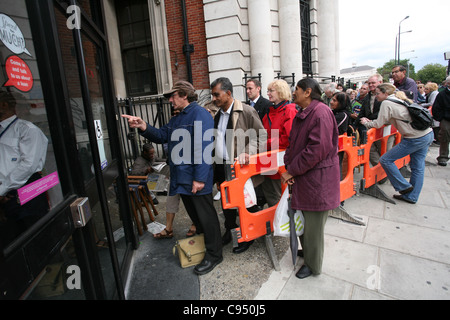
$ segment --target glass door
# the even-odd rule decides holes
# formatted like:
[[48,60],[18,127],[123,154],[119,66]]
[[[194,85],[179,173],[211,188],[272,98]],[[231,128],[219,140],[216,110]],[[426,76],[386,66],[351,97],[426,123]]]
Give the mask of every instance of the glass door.
[[72,31],[66,28],[66,17],[60,7],[55,5],[55,12],[62,56],[71,108],[81,172],[85,191],[91,205],[92,213],[93,236],[108,299],[116,298],[116,293],[123,298],[123,284],[121,275],[123,267],[126,267],[128,262],[126,258],[131,248],[133,233],[128,213],[127,195],[121,197],[121,191],[125,190],[125,180],[120,174],[122,169],[119,148],[114,144],[118,142],[118,137],[113,129],[115,116],[114,105],[111,101],[111,92],[106,71],[107,67],[104,48],[104,43],[92,28],[82,27],[80,31],[74,31],[72,36]]

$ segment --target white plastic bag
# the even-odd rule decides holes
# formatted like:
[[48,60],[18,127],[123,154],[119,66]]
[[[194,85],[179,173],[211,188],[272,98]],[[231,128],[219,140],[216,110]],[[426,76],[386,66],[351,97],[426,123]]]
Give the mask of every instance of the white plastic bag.
[[[273,223],[274,233],[275,236],[288,237],[290,236],[290,222],[288,212],[288,208],[289,188],[286,188],[280,200],[276,210]],[[294,216],[297,237],[303,235],[304,231],[304,218],[301,210],[297,210]]]
[[245,184],[244,189],[244,194],[245,204],[246,208],[250,208],[256,205],[257,203],[257,198],[253,183],[251,178],[249,178]]

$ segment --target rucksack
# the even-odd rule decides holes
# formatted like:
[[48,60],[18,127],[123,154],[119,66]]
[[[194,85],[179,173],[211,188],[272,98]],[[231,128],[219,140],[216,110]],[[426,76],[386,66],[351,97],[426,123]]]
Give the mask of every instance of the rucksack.
[[421,106],[416,103],[412,103],[410,104],[404,101],[400,101],[391,99],[386,99],[388,100],[407,107],[412,120],[411,122],[404,120],[400,120],[411,124],[412,128],[419,130],[425,130],[432,127],[433,122],[433,118],[429,110]]

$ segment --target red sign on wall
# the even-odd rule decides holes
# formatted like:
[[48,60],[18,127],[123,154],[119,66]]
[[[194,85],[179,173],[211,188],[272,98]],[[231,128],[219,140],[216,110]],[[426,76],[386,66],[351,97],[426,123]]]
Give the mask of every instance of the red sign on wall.
[[6,59],[5,67],[8,79],[8,81],[2,86],[12,86],[23,92],[27,92],[31,90],[33,86],[33,82],[34,82],[32,74],[26,62],[17,56],[11,56]]

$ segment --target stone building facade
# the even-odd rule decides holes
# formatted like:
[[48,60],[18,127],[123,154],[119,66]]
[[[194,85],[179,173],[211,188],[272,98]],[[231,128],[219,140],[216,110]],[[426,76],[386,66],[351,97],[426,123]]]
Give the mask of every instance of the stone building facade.
[[[176,80],[190,80],[197,89],[208,95],[209,84],[216,78],[224,76],[230,78],[235,87],[235,97],[241,100],[245,99],[244,78],[260,76],[264,93],[267,84],[277,77],[285,77],[288,82],[293,80],[292,73],[297,81],[307,75],[315,77],[322,82],[328,82],[332,75],[339,76],[339,0],[319,0],[146,0],[120,1],[106,0],[105,11],[117,96],[122,97],[160,94],[169,88]],[[129,11],[131,17],[134,6],[140,3],[141,10],[148,10],[148,17],[146,29],[151,35],[149,60],[152,60],[153,68],[156,78],[155,86],[146,90],[132,90],[132,82],[128,68],[124,58],[124,38],[128,33],[123,31],[124,26],[123,17],[125,12]],[[137,24],[130,23],[133,30],[137,30]]]

